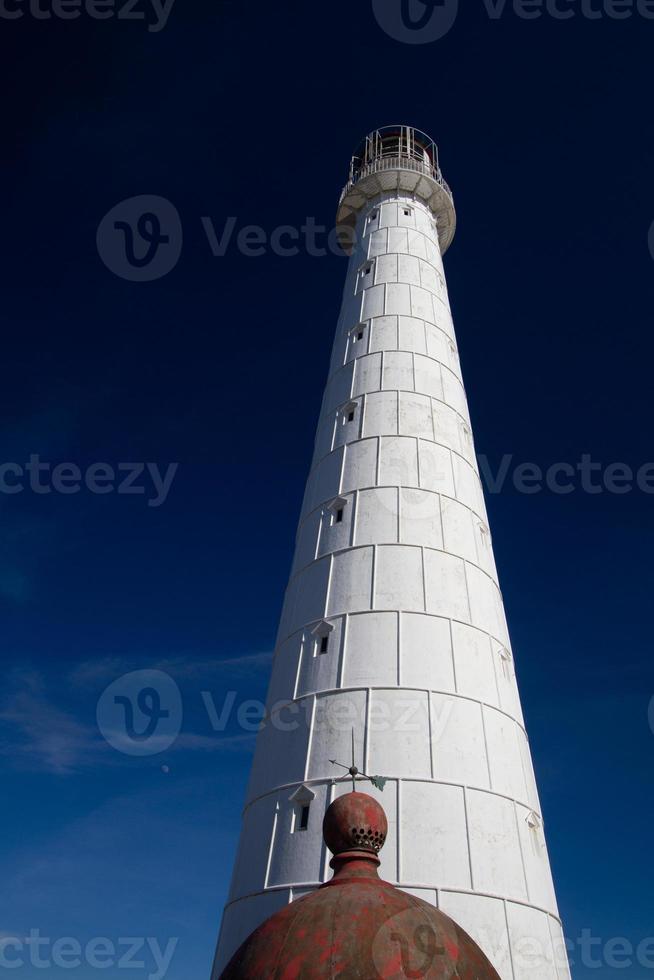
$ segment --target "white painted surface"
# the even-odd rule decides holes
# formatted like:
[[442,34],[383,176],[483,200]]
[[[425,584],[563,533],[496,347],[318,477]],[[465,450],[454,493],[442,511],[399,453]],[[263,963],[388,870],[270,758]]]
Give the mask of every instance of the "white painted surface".
[[[568,967],[554,963],[553,944],[561,934],[542,826],[529,827],[530,814],[540,814],[469,420],[435,224],[426,204],[394,193],[364,209],[359,218],[360,243],[352,254],[300,522],[293,568],[280,625],[269,702],[279,708],[259,737],[243,822],[242,839],[217,955],[215,977],[243,938],[275,908],[317,886],[330,875],[320,831],[323,813],[335,795],[349,790],[329,760],[349,761],[351,729],[355,727],[358,764],[391,780],[380,798],[389,816],[389,838],[382,854],[383,876],[448,912],[481,944],[505,980],[566,980]],[[314,794],[307,831],[294,831],[294,793],[305,784]],[[517,954],[531,939],[546,951],[541,962],[526,966]],[[327,653],[317,653],[315,628],[324,620],[332,626]],[[274,719],[290,720],[278,704],[293,705],[292,730],[279,730]],[[334,502],[338,497],[344,520],[334,523]]]

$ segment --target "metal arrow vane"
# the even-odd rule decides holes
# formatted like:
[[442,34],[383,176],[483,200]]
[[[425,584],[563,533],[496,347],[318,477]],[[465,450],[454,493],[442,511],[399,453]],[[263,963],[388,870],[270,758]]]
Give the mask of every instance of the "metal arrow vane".
[[329,760],[331,764],[338,766],[347,770],[352,779],[353,789],[354,793],[356,790],[356,779],[359,778],[365,780],[370,781],[373,786],[383,792],[387,780],[385,777],[377,776],[370,776],[360,771],[355,764],[355,753],[354,728],[352,731],[352,765],[348,766],[335,760]]

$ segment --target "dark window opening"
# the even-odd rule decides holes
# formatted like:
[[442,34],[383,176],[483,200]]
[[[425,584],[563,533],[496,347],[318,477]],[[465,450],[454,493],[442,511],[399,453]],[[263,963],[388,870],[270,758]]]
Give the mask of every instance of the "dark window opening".
[[324,654],[328,652],[329,639],[329,635],[324,635],[320,640],[320,654]]
[[336,523],[342,523],[343,521],[344,513],[344,509],[343,508],[339,508],[336,512],[336,514],[335,519]]
[[364,335],[363,331],[361,331],[357,333],[357,339],[358,341],[362,340]]
[[404,211],[404,215],[406,216],[410,216],[412,212],[411,213],[411,209],[405,208]]
[[353,422],[355,417],[355,411],[353,410],[348,411],[347,420],[349,422]]
[[366,266],[364,270],[364,276],[365,274],[367,276],[371,274],[373,267],[371,263],[370,265]]
[[299,830],[303,831],[308,830],[310,805],[303,805],[300,811]]

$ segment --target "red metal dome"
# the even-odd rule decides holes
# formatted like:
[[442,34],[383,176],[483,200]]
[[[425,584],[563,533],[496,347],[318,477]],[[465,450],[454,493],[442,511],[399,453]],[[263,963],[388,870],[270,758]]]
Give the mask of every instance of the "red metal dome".
[[386,814],[376,801],[366,794],[352,793],[337,799],[328,809],[323,826],[326,843],[333,851],[334,878],[309,896],[290,904],[266,921],[240,947],[221,976],[221,980],[377,980],[444,980],[500,980],[499,976],[475,942],[449,918],[429,904],[398,889],[379,878],[377,853],[387,836]]

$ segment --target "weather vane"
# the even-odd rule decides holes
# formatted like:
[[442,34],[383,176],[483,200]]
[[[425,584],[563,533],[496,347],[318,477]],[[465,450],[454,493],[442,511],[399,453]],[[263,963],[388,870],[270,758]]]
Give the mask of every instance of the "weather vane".
[[338,766],[347,770],[352,779],[353,791],[356,792],[356,782],[357,778],[370,781],[373,786],[383,792],[387,780],[385,777],[377,776],[370,776],[360,771],[355,764],[355,740],[354,729],[352,729],[352,765],[348,766],[333,759],[328,761],[332,764]]

